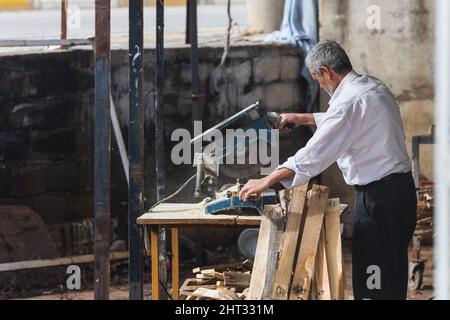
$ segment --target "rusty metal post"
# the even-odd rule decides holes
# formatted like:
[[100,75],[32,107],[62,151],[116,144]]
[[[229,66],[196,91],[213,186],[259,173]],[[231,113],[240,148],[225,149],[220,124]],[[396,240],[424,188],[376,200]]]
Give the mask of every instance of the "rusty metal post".
[[68,0],[61,0],[61,39],[67,39],[67,14]]
[[[164,21],[164,0],[157,0],[156,11],[157,9],[156,18],[156,76],[155,121],[155,148],[156,166],[157,198],[158,202],[164,198],[165,190],[165,156],[164,133],[164,117],[163,113],[164,103]],[[163,227],[159,233],[159,275],[160,283],[167,289],[166,255],[166,231]],[[164,290],[161,285],[159,288],[160,293],[159,296],[161,300],[168,299]]]
[[143,42],[143,0],[134,0],[129,2],[129,115],[129,175],[130,179],[129,188],[129,229],[129,300],[143,300],[143,232],[142,227],[137,224],[137,219],[144,211],[143,195],[144,189],[144,128],[143,105],[143,53],[144,49]]
[[190,9],[189,7],[190,17],[190,31],[191,53],[191,61],[192,83],[192,115],[193,121],[197,121],[201,120],[201,113],[199,100],[200,96],[199,64],[198,46],[197,21],[197,0],[189,0]]
[[94,253],[95,257],[94,262],[94,298],[97,300],[109,300],[110,268],[109,252],[110,244],[110,192],[111,188],[110,171],[110,153],[111,135],[110,102],[110,0],[95,0],[95,65],[95,137],[94,168],[95,234]]
[[191,0],[187,0],[186,9],[186,23],[185,40],[185,44],[189,44],[191,43],[190,36],[191,29],[190,24],[191,26],[190,19],[190,9],[191,5],[190,4]]

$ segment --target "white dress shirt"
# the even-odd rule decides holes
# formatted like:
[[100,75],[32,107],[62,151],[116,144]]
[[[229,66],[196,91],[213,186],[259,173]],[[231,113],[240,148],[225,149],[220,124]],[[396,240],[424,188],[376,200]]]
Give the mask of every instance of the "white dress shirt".
[[342,81],[331,98],[329,110],[325,113],[315,113],[314,117],[317,125],[317,131],[305,147],[278,168],[286,168],[295,172],[295,177],[282,181],[285,187],[289,189],[306,184],[312,178],[320,174],[337,161],[347,184],[352,185],[366,185],[394,173],[405,173],[411,170],[410,160],[406,150],[404,130],[399,108],[390,90],[378,79],[365,75],[360,75],[352,71]]

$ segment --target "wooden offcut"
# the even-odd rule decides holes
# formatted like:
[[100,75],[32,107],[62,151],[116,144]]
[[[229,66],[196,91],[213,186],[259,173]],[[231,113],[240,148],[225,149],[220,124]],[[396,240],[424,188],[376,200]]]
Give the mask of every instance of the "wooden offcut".
[[330,199],[326,209],[324,222],[325,240],[325,249],[327,260],[327,265],[329,277],[331,296],[332,300],[344,300],[344,282],[343,263],[342,250],[340,226],[340,203],[339,199]]
[[191,296],[201,298],[205,298],[213,300],[241,300],[241,296],[240,298],[234,291],[230,290],[214,290],[202,288],[198,288],[198,289],[194,291],[191,295]]
[[303,230],[304,230],[300,244],[300,248],[294,273],[289,299],[294,300],[307,300],[310,292],[311,281],[313,277],[315,265],[316,256],[322,228],[324,220],[324,214],[327,203],[329,192],[329,187],[314,185],[312,189],[311,197],[309,203]]
[[323,227],[321,232],[317,254],[316,258],[315,273],[315,284],[316,292],[315,292],[317,300],[330,300],[331,298],[330,288],[329,273],[327,265],[328,260],[326,255],[325,246],[325,231]]
[[257,275],[257,277],[252,277],[251,280],[249,293],[247,299],[252,300],[256,300],[269,299],[271,291],[272,284],[276,269],[281,238],[284,230],[284,219],[283,212],[280,205],[276,205],[274,206],[266,206],[264,209],[264,213],[261,222],[252,274]]
[[240,269],[248,271],[253,269],[253,261],[250,259],[248,259],[242,262],[238,262],[223,264],[214,265],[199,267],[194,268],[192,271],[194,274],[197,273],[201,273],[202,271],[209,270],[214,270],[215,272],[219,272],[230,271],[234,269]]
[[235,272],[224,272],[223,274],[224,282],[224,286],[239,287],[248,287],[250,286],[251,274],[249,273]]
[[303,186],[294,189],[290,197],[290,201],[288,209],[286,227],[280,251],[279,265],[272,288],[271,298],[275,300],[285,300],[288,298],[290,285],[292,277],[292,271],[296,255],[302,217],[305,204],[308,185]]

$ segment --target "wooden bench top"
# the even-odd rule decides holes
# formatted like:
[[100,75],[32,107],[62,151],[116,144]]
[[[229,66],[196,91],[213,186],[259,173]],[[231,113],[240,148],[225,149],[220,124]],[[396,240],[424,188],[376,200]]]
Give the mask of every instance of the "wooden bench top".
[[226,215],[213,215],[204,213],[204,207],[200,204],[187,204],[165,203],[157,206],[150,212],[144,214],[137,219],[137,223],[143,225],[178,226],[208,226],[212,227],[217,226],[228,226],[251,227],[259,228],[261,220],[261,216],[242,216],[234,214]]

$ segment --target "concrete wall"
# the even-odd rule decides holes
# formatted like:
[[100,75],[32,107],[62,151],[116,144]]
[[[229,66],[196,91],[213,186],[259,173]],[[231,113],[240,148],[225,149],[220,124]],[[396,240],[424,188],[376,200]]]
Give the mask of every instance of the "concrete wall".
[[[67,226],[65,222],[82,221],[93,217],[93,126],[94,64],[92,52],[87,50],[0,56],[0,204],[27,205],[37,212],[48,225],[64,225],[61,229],[78,230],[77,225]],[[296,49],[282,46],[246,45],[231,48],[228,67],[220,72],[214,69],[220,60],[224,48],[200,48],[200,79],[204,94],[204,127],[205,129],[260,99],[272,111],[303,112],[298,98],[303,90],[297,76],[301,62]],[[165,113],[167,160],[167,195],[173,192],[195,172],[192,166],[173,166],[170,161],[171,142],[170,135],[173,130],[180,128],[190,128],[191,90],[190,48],[166,49]],[[144,94],[146,141],[146,205],[155,203],[155,173],[153,112],[155,89],[154,50],[146,50],[144,58],[145,73]],[[127,142],[128,106],[128,50],[112,51],[112,91],[124,134]],[[122,228],[118,237],[126,240],[127,210],[127,188],[114,138],[112,138],[112,201],[111,212]],[[282,154],[285,159],[303,145],[307,136],[301,130],[284,136],[282,143]],[[174,200],[192,202],[193,189],[190,189]]]
[[[414,135],[428,134],[434,120],[433,95],[433,59],[434,1],[420,0],[401,0],[397,1],[381,0],[338,0],[334,1],[320,0],[320,39],[330,39],[338,41],[348,52],[356,71],[373,75],[384,81],[393,92],[400,106],[406,132],[408,149],[411,155],[411,140]],[[429,178],[433,179],[433,158],[432,147],[424,147],[421,156],[421,172]],[[337,169],[333,167],[323,179],[327,184],[338,185],[343,182],[342,176]],[[353,190],[349,188],[342,188],[340,192],[346,202],[353,204]],[[323,96],[323,104],[322,109],[326,110],[327,97]],[[378,21],[377,11],[379,11],[379,28],[375,28]]]

